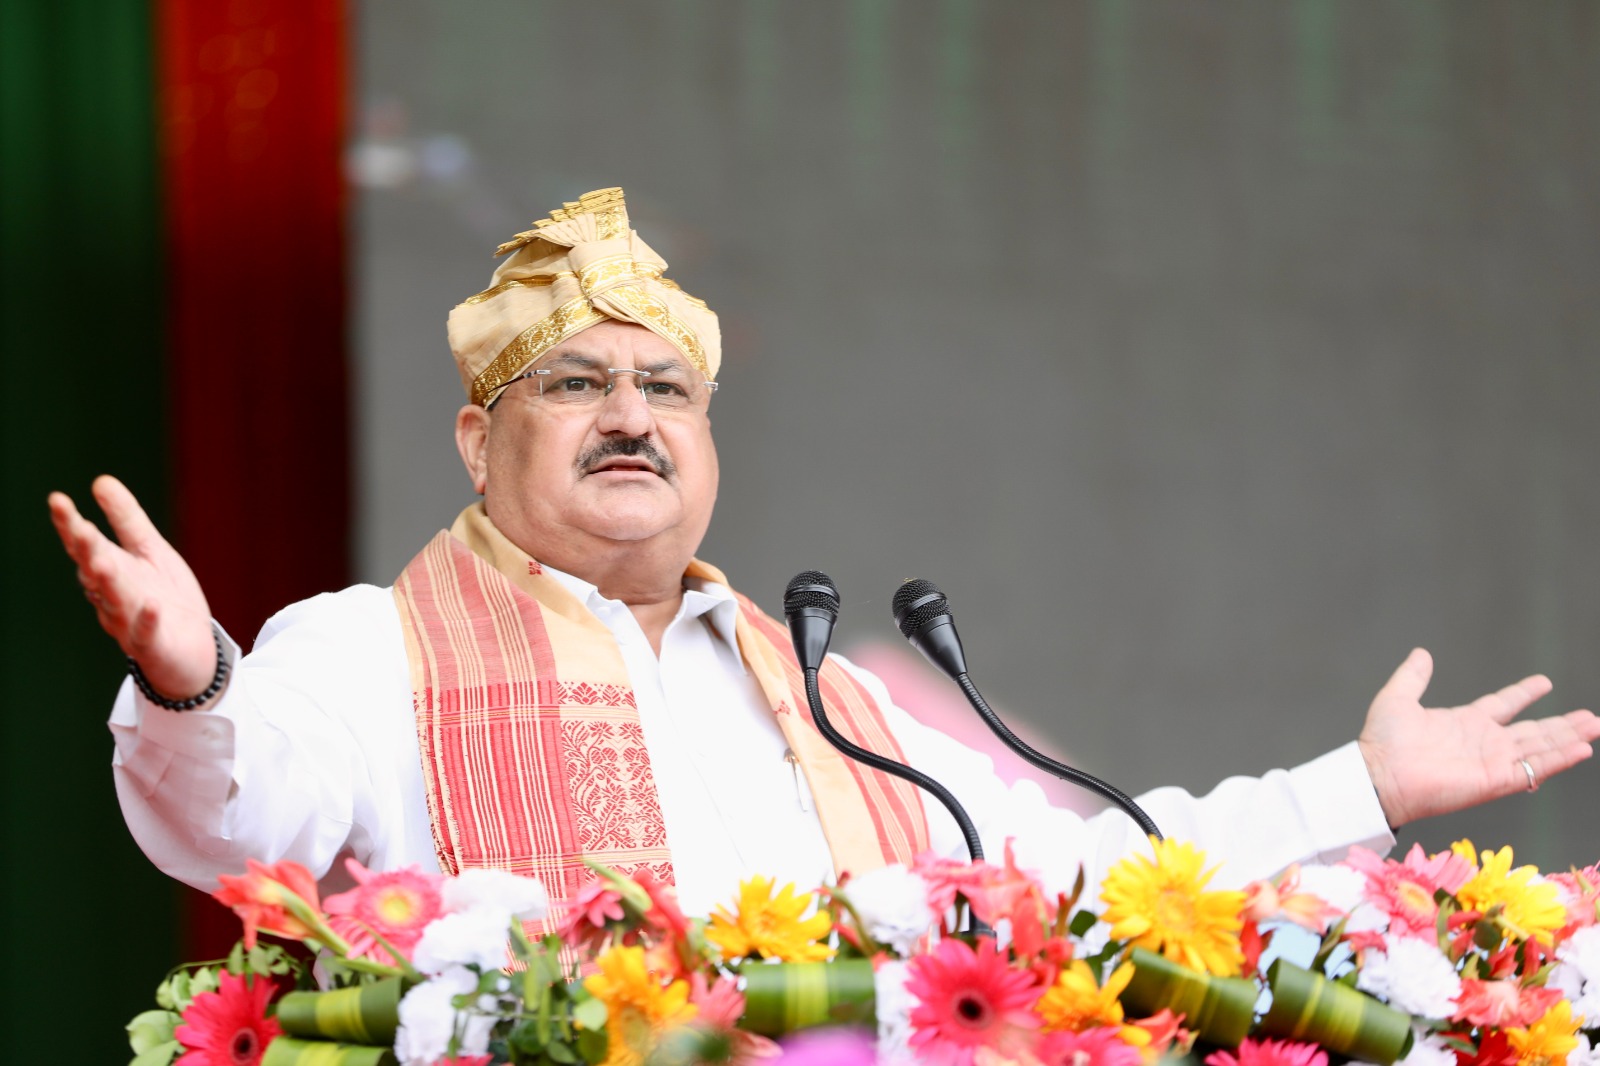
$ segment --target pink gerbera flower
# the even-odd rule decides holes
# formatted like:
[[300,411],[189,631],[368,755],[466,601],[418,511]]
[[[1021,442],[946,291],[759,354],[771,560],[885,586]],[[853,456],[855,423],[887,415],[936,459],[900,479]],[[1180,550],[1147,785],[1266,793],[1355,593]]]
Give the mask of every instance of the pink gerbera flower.
[[1218,1050],[1204,1059],[1206,1066],[1328,1066],[1328,1054],[1313,1044],[1289,1041],[1257,1040],[1246,1038],[1234,1053]]
[[1546,879],[1558,885],[1567,911],[1568,924],[1558,934],[1556,939],[1562,942],[1578,928],[1594,925],[1600,917],[1600,864],[1581,870],[1574,869],[1570,872],[1547,874]]
[[1366,900],[1389,916],[1391,931],[1416,936],[1433,936],[1438,913],[1434,895],[1439,889],[1453,894],[1477,873],[1473,864],[1460,855],[1448,851],[1429,857],[1415,843],[1402,862],[1386,859],[1364,848],[1354,847],[1343,865],[1362,873],[1366,880]]
[[[693,972],[688,979],[690,983],[689,1002],[699,1008],[692,1025],[721,1036],[727,1043],[727,1061],[735,1066],[777,1057],[781,1053],[778,1045],[766,1037],[738,1029],[737,1024],[745,1010],[745,999],[734,980],[727,977],[720,977],[710,983],[703,972]],[[836,1061],[829,1066],[841,1066]]]
[[282,1032],[275,1019],[265,1016],[266,1005],[277,989],[270,981],[257,976],[250,985],[245,980],[224,971],[220,974],[218,991],[201,993],[193,998],[174,1034],[186,1050],[174,1066],[258,1066],[266,1048]]
[[416,865],[384,873],[374,873],[352,858],[346,860],[346,867],[358,883],[355,889],[329,897],[324,904],[330,926],[349,942],[351,957],[366,957],[386,964],[394,961],[374,935],[380,935],[409,960],[426,926],[442,914],[441,875],[424,872]]
[[1034,1052],[1035,1058],[1045,1066],[1141,1066],[1142,1051],[1121,1038],[1118,1026],[1097,1026],[1077,1032],[1066,1030],[1049,1033],[1043,1037]]
[[975,949],[956,939],[943,939],[932,953],[909,960],[906,988],[918,1001],[909,1016],[913,1031],[910,1043],[921,1059],[961,1066],[970,1066],[979,1048],[1014,1056],[1031,1048],[1041,1021],[1032,1009],[1041,992],[1032,972],[1011,968],[991,938],[980,938]]
[[579,931],[579,927],[604,928],[608,922],[621,920],[624,916],[621,894],[606,881],[595,880],[583,887],[573,901],[567,918],[562,930],[563,935]]

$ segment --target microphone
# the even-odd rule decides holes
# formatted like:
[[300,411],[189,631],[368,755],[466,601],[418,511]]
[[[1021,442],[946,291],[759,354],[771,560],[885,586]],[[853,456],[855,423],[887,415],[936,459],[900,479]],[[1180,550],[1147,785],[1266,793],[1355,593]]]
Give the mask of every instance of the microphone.
[[819,671],[825,658],[839,611],[840,602],[836,586],[828,576],[820,571],[808,570],[797,575],[787,586],[784,601],[784,610],[800,666],[805,671]]
[[937,668],[955,681],[978,714],[1003,743],[1035,767],[1101,795],[1123,809],[1147,835],[1162,839],[1162,835],[1153,820],[1127,795],[1104,781],[1045,756],[1024,742],[1011,731],[989,706],[968,676],[964,651],[944,594],[930,582],[918,579],[906,582],[895,592],[892,605],[894,618],[903,635]]
[[962,832],[971,860],[975,862],[983,860],[984,856],[976,828],[962,806],[946,788],[930,777],[910,767],[860,747],[841,735],[829,721],[820,693],[818,674],[826,654],[838,613],[840,601],[836,585],[826,574],[812,570],[799,573],[789,584],[785,592],[784,609],[796,653],[803,671],[807,700],[818,730],[828,742],[846,756],[880,771],[902,778],[930,793],[945,806]]

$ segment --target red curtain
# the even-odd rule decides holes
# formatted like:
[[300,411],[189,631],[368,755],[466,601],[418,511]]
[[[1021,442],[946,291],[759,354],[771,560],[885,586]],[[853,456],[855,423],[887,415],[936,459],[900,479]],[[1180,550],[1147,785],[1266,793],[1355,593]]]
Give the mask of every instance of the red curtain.
[[[166,221],[168,440],[176,543],[196,571],[216,617],[246,649],[264,619],[289,602],[348,582],[349,484],[345,191],[341,170],[347,91],[347,12],[339,0],[157,0],[158,100]],[[236,920],[193,893],[186,958],[215,957],[239,936]]]

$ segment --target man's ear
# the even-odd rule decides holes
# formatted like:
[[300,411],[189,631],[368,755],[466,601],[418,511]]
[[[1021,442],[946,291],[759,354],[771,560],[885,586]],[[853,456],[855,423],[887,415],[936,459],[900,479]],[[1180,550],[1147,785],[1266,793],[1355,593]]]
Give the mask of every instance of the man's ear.
[[487,439],[489,431],[490,416],[486,409],[480,406],[469,404],[459,410],[456,418],[455,435],[458,450],[473,484],[474,491],[481,495],[485,493],[487,482]]

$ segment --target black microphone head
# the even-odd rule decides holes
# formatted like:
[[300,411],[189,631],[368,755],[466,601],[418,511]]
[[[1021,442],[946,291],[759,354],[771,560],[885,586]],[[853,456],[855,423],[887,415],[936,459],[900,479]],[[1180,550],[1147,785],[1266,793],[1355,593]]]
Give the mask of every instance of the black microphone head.
[[816,608],[827,612],[836,618],[839,610],[840,600],[836,585],[828,575],[819,571],[809,570],[796,575],[787,586],[784,598],[784,610],[786,615],[805,608]]
[[933,583],[919,578],[903,583],[897,590],[893,598],[892,606],[894,618],[903,635],[909,638],[926,623],[937,616],[950,614],[948,599]]

